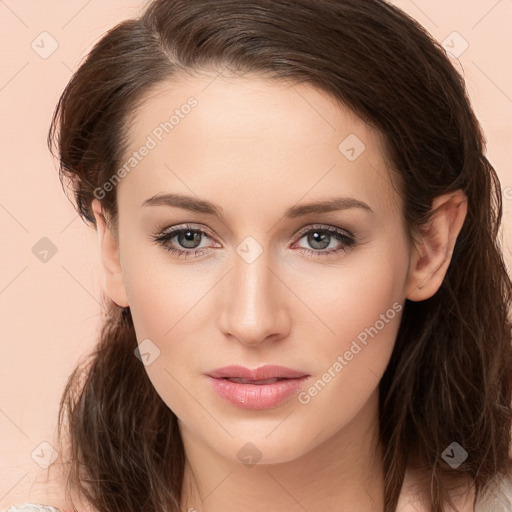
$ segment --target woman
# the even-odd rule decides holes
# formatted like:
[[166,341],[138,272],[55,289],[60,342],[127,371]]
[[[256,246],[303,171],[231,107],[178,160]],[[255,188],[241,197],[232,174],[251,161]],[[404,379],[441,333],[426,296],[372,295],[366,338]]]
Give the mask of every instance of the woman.
[[510,506],[512,365],[510,310],[512,287],[497,240],[501,217],[500,181],[484,154],[484,136],[466,95],[464,83],[441,48],[420,25],[398,9],[380,0],[254,0],[160,0],[151,2],[140,19],[125,21],[104,35],[74,75],[59,101],[48,137],[51,148],[56,143],[63,181],[72,188],[78,211],[97,231],[106,284],[105,318],[97,350],[70,377],[61,402],[60,433],[69,473],[69,509],[107,511],[331,510],[384,511],[506,510]]

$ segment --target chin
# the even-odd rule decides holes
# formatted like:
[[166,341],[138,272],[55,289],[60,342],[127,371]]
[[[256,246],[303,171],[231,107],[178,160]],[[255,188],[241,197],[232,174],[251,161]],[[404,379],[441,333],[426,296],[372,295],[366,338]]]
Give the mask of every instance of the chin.
[[290,462],[300,458],[307,452],[314,447],[304,444],[304,439],[311,439],[311,436],[307,437],[303,434],[299,434],[292,436],[283,431],[280,436],[276,436],[272,439],[273,433],[268,436],[268,432],[262,437],[257,437],[252,433],[248,432],[246,436],[238,436],[232,439],[226,440],[225,443],[212,443],[210,446],[225,458],[234,463],[242,463],[249,467],[265,465],[272,465]]

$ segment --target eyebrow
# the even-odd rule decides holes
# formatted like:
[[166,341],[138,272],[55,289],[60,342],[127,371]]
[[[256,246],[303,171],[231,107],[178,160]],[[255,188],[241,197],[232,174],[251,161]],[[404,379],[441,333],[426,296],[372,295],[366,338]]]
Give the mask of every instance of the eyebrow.
[[[208,201],[180,194],[168,193],[170,194],[157,194],[145,200],[141,206],[164,206],[181,208],[195,212],[218,217],[223,218],[223,208]],[[373,210],[365,203],[354,198],[346,197],[335,197],[329,199],[291,207],[285,211],[284,217],[289,218],[295,218],[315,213],[323,213],[354,208],[359,208],[371,214],[374,214]]]

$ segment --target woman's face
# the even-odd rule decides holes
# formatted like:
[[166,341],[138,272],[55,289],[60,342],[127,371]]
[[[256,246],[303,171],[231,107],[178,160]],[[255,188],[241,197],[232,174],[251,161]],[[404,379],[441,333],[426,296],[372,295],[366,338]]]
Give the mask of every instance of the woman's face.
[[[118,304],[130,306],[147,373],[159,395],[178,417],[183,437],[237,462],[245,451],[253,449],[260,463],[286,462],[303,455],[352,425],[371,428],[376,422],[378,385],[392,352],[409,283],[410,248],[406,241],[401,202],[390,181],[379,135],[348,110],[341,110],[329,96],[310,86],[279,83],[252,77],[206,75],[165,83],[146,96],[130,128],[130,147],[117,191],[119,214],[119,280],[112,280],[108,290]],[[310,377],[293,382],[299,387],[289,396],[276,395],[280,385],[234,384],[230,400],[220,395],[211,384],[220,381],[208,376],[214,369],[237,364],[252,369],[267,364],[284,366]],[[168,194],[188,197],[181,207],[154,198]],[[304,208],[313,203],[331,203],[331,208]],[[184,230],[160,239],[173,228]],[[206,201],[213,207],[193,206]]]

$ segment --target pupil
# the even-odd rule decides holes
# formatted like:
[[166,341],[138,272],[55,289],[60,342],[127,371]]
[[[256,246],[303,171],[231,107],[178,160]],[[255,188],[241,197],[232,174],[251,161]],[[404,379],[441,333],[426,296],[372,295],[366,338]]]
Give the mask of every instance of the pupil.
[[201,234],[199,233],[188,230],[189,231],[185,231],[181,232],[181,235],[185,237],[184,240],[179,240],[180,244],[184,246],[186,248],[194,248],[198,245],[194,245],[195,239],[199,239],[198,241],[200,242],[200,238]]
[[[320,249],[325,249],[329,244],[329,240],[325,241],[330,237],[330,235],[326,233],[320,234],[317,232],[312,232],[310,235],[308,242],[315,248]],[[315,247],[316,243],[320,243],[320,247]]]

